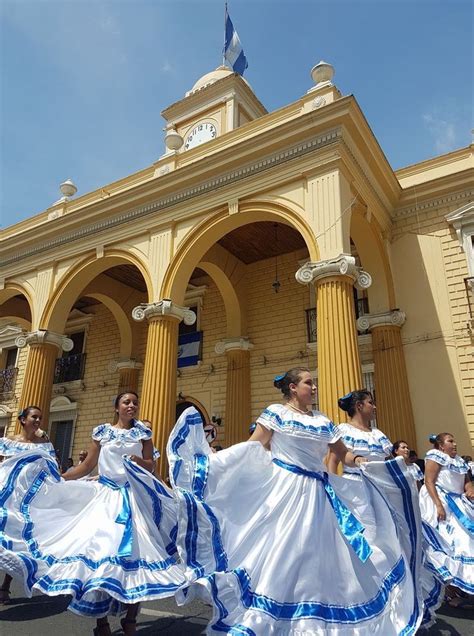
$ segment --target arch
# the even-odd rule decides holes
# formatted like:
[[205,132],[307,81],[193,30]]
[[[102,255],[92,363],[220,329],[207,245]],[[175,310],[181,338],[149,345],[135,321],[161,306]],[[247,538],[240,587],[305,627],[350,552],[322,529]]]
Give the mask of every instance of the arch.
[[145,281],[149,299],[151,295],[152,285],[150,275],[144,263],[134,254],[117,250],[110,250],[98,259],[94,253],[84,258],[69,269],[59,282],[52,296],[47,303],[40,321],[40,327],[61,333],[64,329],[68,315],[75,301],[81,294],[90,281],[106,270],[118,265],[127,264],[133,264],[138,268]]
[[[24,296],[28,304],[30,312],[30,318],[31,324],[35,324],[34,317],[34,312],[33,293],[31,289],[19,283],[10,281],[6,283],[5,287],[0,290],[0,307],[16,296],[20,294]],[[1,318],[6,318],[6,313],[10,314],[11,313],[6,307],[5,313],[1,312]],[[19,316],[19,318],[23,318],[26,320],[25,316]]]
[[368,289],[369,307],[371,313],[383,312],[396,307],[393,280],[389,261],[380,233],[373,223],[369,222],[365,214],[355,210],[351,216],[350,235],[357,249],[363,268],[372,276],[372,284]]
[[307,222],[296,212],[284,206],[272,202],[259,200],[239,203],[239,212],[229,215],[228,208],[222,209],[191,229],[180,244],[164,276],[160,298],[169,298],[178,304],[183,304],[187,284],[194,269],[207,251],[221,238],[238,227],[260,221],[278,222],[291,226],[299,232],[304,239],[309,252],[309,258],[313,261],[319,259],[319,249],[313,232]]
[[2,323],[7,324],[15,324],[22,328],[23,330],[27,331],[31,331],[31,323],[30,321],[15,315],[2,315],[1,317]]
[[179,416],[184,410],[190,406],[194,406],[198,410],[202,417],[204,425],[209,424],[211,421],[206,409],[201,402],[194,398],[189,396],[185,396],[176,402],[176,420]]
[[95,292],[88,292],[86,296],[96,299],[109,309],[116,321],[119,330],[120,338],[120,356],[126,358],[132,357],[132,351],[133,335],[131,325],[126,313],[118,303],[112,298],[103,293]]

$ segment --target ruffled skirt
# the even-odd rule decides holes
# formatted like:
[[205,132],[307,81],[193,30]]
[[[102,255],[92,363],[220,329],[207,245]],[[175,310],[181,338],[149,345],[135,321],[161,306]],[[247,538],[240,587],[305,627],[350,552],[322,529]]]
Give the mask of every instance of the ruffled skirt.
[[474,594],[474,504],[466,496],[446,492],[438,487],[438,493],[446,513],[446,520],[438,522],[436,507],[425,486],[420,490],[420,505],[423,522],[423,532],[426,542],[427,561],[430,567],[444,583],[454,585],[470,594]]
[[[376,633],[384,636],[415,633],[422,621],[423,605],[421,590],[416,585],[421,565],[420,527],[413,503],[414,493],[399,464],[371,466],[359,482],[313,472],[275,459],[257,442],[245,442],[211,455],[196,411],[188,410],[181,416],[167,445],[172,479],[177,487],[179,506],[177,547],[186,569],[189,586],[176,594],[179,604],[198,596],[213,604],[214,612],[207,633],[255,634],[260,635],[312,634],[364,636]],[[393,493],[402,504],[406,536],[399,540],[395,513],[377,481]]]
[[98,617],[122,611],[122,605],[172,596],[184,582],[183,569],[175,562],[176,502],[171,491],[147,472],[124,457],[128,483],[122,487],[104,478],[97,481],[65,481],[61,479],[54,461],[32,450],[13,457],[0,464],[0,569],[23,581],[26,594],[30,596],[34,588],[48,595],[70,594],[73,598],[69,609],[79,614]]

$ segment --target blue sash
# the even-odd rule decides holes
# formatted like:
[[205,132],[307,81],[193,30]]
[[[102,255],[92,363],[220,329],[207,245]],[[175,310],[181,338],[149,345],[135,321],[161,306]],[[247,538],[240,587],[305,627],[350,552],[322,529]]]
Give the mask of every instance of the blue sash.
[[119,547],[118,556],[123,557],[131,556],[132,552],[133,534],[130,502],[129,493],[130,484],[127,482],[121,486],[112,480],[102,475],[100,475],[98,482],[114,490],[120,490],[122,497],[122,508],[119,514],[115,520],[115,523],[125,525],[123,536]]
[[367,541],[363,536],[365,528],[356,518],[339,498],[329,482],[327,472],[317,472],[309,471],[292,464],[289,464],[274,457],[273,462],[280,467],[296,474],[307,476],[322,482],[327,497],[334,511],[340,531],[348,542],[361,561],[365,563],[372,553],[372,550]]

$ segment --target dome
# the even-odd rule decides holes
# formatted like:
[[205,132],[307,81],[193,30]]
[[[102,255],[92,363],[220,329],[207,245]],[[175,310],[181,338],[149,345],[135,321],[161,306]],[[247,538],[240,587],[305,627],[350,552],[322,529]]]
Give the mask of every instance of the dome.
[[208,73],[203,76],[196,82],[192,88],[187,94],[193,93],[215,82],[228,76],[233,74],[233,71],[227,66],[222,65],[213,71]]
[[[213,71],[206,74],[199,79],[194,85],[191,90],[186,93],[186,97],[224,78],[234,74],[233,70],[227,66],[221,65]],[[245,83],[251,88],[248,82],[242,77]]]

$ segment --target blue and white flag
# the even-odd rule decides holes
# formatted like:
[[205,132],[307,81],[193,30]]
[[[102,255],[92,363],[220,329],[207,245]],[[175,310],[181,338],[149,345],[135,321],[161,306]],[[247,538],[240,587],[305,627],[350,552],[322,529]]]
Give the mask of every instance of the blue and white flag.
[[200,331],[180,335],[178,342],[178,368],[188,366],[192,366],[197,364],[201,358],[202,332]]
[[244,71],[249,66],[246,58],[239,38],[228,13],[226,4],[225,15],[225,35],[224,56],[224,60],[228,62],[233,71],[243,76]]

